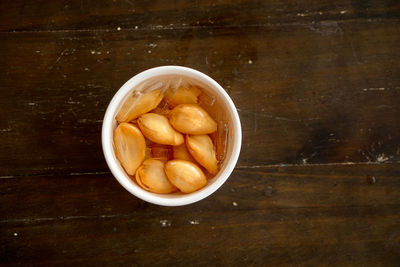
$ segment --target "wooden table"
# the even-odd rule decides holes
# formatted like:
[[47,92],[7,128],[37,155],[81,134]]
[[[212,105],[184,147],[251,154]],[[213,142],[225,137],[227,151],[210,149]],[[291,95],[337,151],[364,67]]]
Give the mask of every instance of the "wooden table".
[[[324,265],[345,266],[400,266],[400,3],[396,1],[301,0],[237,1],[116,1],[27,1],[13,0],[0,4],[0,244],[0,265],[65,265],[230,266]],[[127,192],[112,176],[103,157],[100,139],[102,119],[109,101],[122,84],[138,72],[160,65],[182,65],[197,69],[211,76],[223,86],[236,104],[241,117],[244,136],[241,155],[235,170],[224,186],[205,200],[184,207],[162,207],[143,202]]]

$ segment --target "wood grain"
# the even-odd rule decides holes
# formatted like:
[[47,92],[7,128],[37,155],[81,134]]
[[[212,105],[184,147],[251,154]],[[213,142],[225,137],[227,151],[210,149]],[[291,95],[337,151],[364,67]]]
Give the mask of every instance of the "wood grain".
[[[400,114],[400,69],[398,65],[400,33],[398,23],[365,22],[355,23],[334,23],[305,26],[283,26],[247,28],[246,33],[239,28],[183,30],[113,33],[79,32],[1,33],[0,55],[6,61],[0,68],[2,118],[0,127],[3,138],[1,149],[9,152],[0,156],[1,175],[59,172],[90,172],[107,170],[100,147],[100,130],[103,114],[112,96],[121,85],[133,75],[150,67],[167,64],[185,65],[207,73],[223,85],[235,102],[241,116],[244,138],[239,166],[279,164],[398,161],[400,157],[399,136]],[[379,40],[370,36],[380,36]],[[17,103],[9,99],[18,99]]]
[[[170,208],[147,204],[122,191],[120,186],[109,174],[95,175],[79,175],[48,177],[23,177],[16,179],[4,179],[0,188],[3,203],[14,203],[9,207],[1,207],[0,214],[8,215],[0,221],[1,235],[3,239],[1,250],[5,252],[1,264],[13,263],[22,264],[32,261],[38,264],[54,265],[62,263],[67,265],[91,262],[93,264],[105,263],[110,265],[132,263],[143,265],[183,264],[200,265],[209,263],[235,265],[239,262],[260,265],[299,264],[314,265],[326,261],[333,265],[362,265],[391,264],[400,260],[399,248],[400,234],[399,176],[400,169],[398,164],[363,164],[356,165],[272,167],[252,170],[238,169],[223,187],[217,193],[205,200],[189,206]],[[33,190],[29,195],[26,190]]]
[[54,1],[44,0],[27,2],[27,1],[16,0],[16,1],[2,3],[0,10],[2,14],[0,18],[0,30],[9,31],[95,30],[117,31],[118,27],[122,30],[130,30],[134,29],[147,31],[157,29],[173,29],[203,27],[219,27],[234,26],[245,27],[257,25],[266,25],[286,23],[292,23],[296,24],[320,21],[338,20],[371,19],[379,20],[398,19],[400,14],[400,4],[396,1],[357,1],[341,0],[333,2],[328,0],[319,1],[309,0],[284,1],[280,0],[262,1],[225,0],[219,1],[202,0],[196,1],[132,1],[128,0],[122,1]]
[[[206,212],[221,212],[226,209],[247,211],[252,210],[267,210],[277,208],[312,208],[371,207],[394,207],[399,205],[400,193],[397,189],[400,185],[400,168],[397,163],[388,164],[381,164],[310,165],[302,166],[284,166],[257,168],[238,168],[219,191],[204,201],[187,206],[175,208],[158,206],[145,203],[131,195],[120,186],[110,173],[57,175],[49,176],[31,176],[3,179],[0,185],[0,193],[4,203],[13,203],[13,205],[1,205],[2,223],[15,222],[27,222],[49,218],[54,221],[64,217],[70,218],[123,215],[134,212],[143,215],[149,211],[161,214],[179,215],[189,213],[194,210]],[[237,207],[232,206],[232,202],[238,203]]]
[[191,265],[222,264],[226,265],[251,264],[261,265],[265,264],[278,265],[302,264],[316,265],[326,261],[333,265],[396,265],[392,264],[399,261],[399,224],[393,223],[399,220],[398,209],[391,209],[385,213],[376,208],[362,209],[349,208],[340,210],[326,209],[306,210],[292,209],[264,211],[211,213],[200,216],[201,221],[191,224],[193,218],[199,218],[198,214],[187,214],[184,218],[174,217],[170,226],[163,227],[158,216],[115,218],[104,218],[100,220],[81,219],[81,220],[53,222],[40,222],[33,225],[17,224],[8,227],[2,234],[7,243],[2,248],[6,255],[2,262],[4,264],[10,263],[23,264],[31,262],[48,265],[67,264],[84,264],[88,262],[92,264],[123,265],[127,264],[160,266],[166,264]]
[[[58,265],[211,266],[299,266],[397,266],[400,261],[400,66],[400,3],[396,1],[305,0],[301,1],[272,0],[266,1],[225,0],[217,1],[87,1],[14,1],[2,1],[0,8],[0,152],[0,265]],[[128,193],[112,176],[103,158],[100,137],[102,120],[109,101],[122,84],[140,71],[160,65],[182,65],[197,69],[209,75],[221,84],[237,105],[243,129],[243,143],[239,162],[229,180],[213,195],[197,203],[181,207],[161,207],[144,202]]]

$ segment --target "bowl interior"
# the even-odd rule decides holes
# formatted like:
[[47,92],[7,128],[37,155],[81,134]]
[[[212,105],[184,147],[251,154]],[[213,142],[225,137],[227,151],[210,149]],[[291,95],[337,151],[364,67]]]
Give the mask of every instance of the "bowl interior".
[[[211,194],[221,186],[229,176],[233,169],[236,163],[240,147],[241,140],[240,123],[235,107],[229,97],[222,88],[217,83],[207,76],[199,72],[192,70],[196,73],[189,72],[185,73],[180,72],[154,73],[151,75],[143,75],[146,77],[136,77],[144,73],[142,73],[134,77],[125,84],[121,88],[114,97],[109,106],[103,124],[103,148],[107,162],[116,179],[130,192],[138,197],[150,202],[161,205],[171,206],[188,204],[199,200]],[[229,125],[226,153],[225,158],[221,164],[219,173],[208,181],[207,185],[201,189],[195,192],[187,194],[180,193],[166,194],[158,194],[146,191],[136,184],[125,172],[116,157],[112,145],[112,137],[117,124],[115,117],[127,96],[131,94],[133,90],[141,90],[143,84],[166,80],[176,77],[176,75],[183,77],[184,81],[200,86],[207,94],[214,97],[214,106],[219,108],[208,110],[211,116],[215,118],[219,121],[221,120]]]

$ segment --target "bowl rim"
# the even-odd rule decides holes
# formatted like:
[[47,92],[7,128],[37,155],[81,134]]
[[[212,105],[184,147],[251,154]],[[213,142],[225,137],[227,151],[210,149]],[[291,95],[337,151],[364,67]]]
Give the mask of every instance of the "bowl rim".
[[[108,166],[115,178],[128,192],[145,201],[162,206],[180,206],[190,204],[202,200],[215,192],[229,177],[234,169],[240,154],[242,139],[242,133],[240,119],[236,108],[232,100],[223,88],[213,79],[207,75],[197,70],[181,66],[169,65],[156,67],[140,72],[131,78],[120,87],[111,100],[108,106],[103,119],[101,137],[104,156]],[[231,157],[227,163],[225,169],[217,175],[220,176],[211,184],[203,190],[184,195],[178,198],[166,198],[159,194],[152,193],[132,186],[131,182],[127,181],[126,175],[121,169],[115,157],[112,142],[112,127],[115,113],[121,102],[124,98],[135,86],[148,79],[156,76],[169,75],[176,75],[176,74],[193,78],[205,83],[211,88],[218,91],[223,97],[223,101],[228,105],[228,111],[232,117],[234,142]]]

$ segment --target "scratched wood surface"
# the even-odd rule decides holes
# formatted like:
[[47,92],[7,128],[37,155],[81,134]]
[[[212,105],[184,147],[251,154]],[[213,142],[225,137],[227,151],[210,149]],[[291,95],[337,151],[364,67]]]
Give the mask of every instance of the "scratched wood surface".
[[[397,266],[400,261],[400,52],[400,3],[396,1],[201,1],[16,1],[0,2],[0,113],[0,265],[164,265],[316,265]],[[168,208],[146,203],[129,194],[112,177],[103,158],[100,140],[101,123],[108,102],[123,83],[138,72],[155,66],[172,64],[192,67],[210,75],[224,87],[236,104],[242,121],[243,143],[241,155],[235,171],[223,187],[207,199],[186,207]]]

